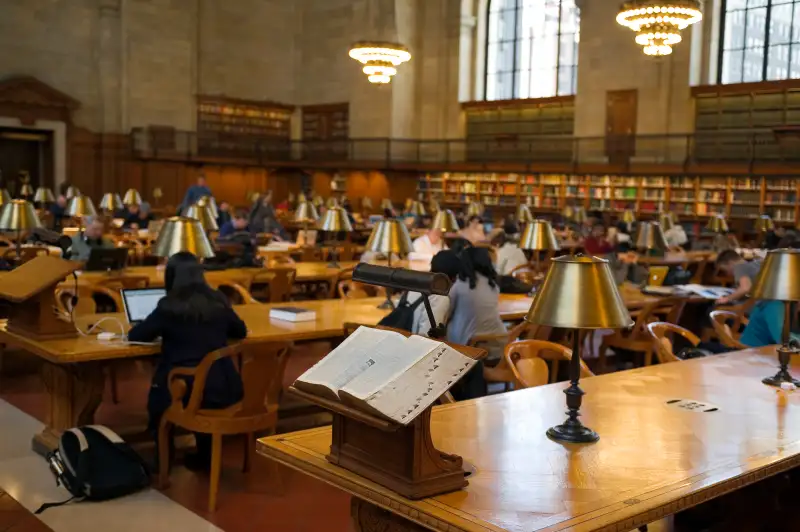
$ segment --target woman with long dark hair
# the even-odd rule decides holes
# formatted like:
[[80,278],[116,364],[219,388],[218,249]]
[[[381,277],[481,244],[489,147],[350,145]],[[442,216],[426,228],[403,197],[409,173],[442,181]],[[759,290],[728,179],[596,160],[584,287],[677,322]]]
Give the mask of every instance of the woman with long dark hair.
[[[142,322],[134,326],[128,333],[128,340],[136,342],[151,342],[160,337],[162,341],[162,349],[152,381],[148,401],[149,428],[156,435],[162,414],[172,404],[168,384],[168,376],[171,370],[178,367],[197,367],[207,354],[226,346],[230,339],[241,339],[247,336],[246,326],[231,307],[223,294],[213,289],[206,283],[202,266],[193,254],[181,251],[168,260],[165,275],[166,296],[160,300],[155,310]],[[230,358],[225,358],[214,363],[210,369],[205,385],[202,409],[221,409],[236,403],[242,399],[243,389],[241,378]],[[205,434],[196,434],[198,455],[187,457],[186,465],[193,469],[204,469],[210,465],[211,449],[211,437]]]

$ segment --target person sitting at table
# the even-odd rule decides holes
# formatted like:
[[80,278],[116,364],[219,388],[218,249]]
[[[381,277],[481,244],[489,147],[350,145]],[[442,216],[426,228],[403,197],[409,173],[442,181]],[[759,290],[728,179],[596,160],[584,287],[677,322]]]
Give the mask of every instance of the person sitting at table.
[[191,186],[187,191],[180,206],[179,212],[195,204],[200,199],[203,197],[213,197],[212,191],[207,185],[206,178],[204,172],[201,170],[197,178],[196,184]]
[[237,209],[233,215],[232,219],[225,223],[224,225],[220,226],[218,238],[223,239],[227,239],[232,237],[236,234],[245,232],[249,233],[248,216],[247,212],[241,209]]
[[[435,273],[445,274],[454,284],[461,269],[461,263],[457,254],[450,250],[442,250],[432,257],[430,272]],[[446,324],[450,308],[450,296],[430,295],[429,300],[436,324]],[[421,304],[414,309],[414,315],[411,333],[420,335],[427,336],[431,328],[431,323],[424,304]],[[422,296],[417,292],[410,292],[406,301],[410,304],[414,303]]]
[[92,249],[98,248],[103,249],[111,249],[115,247],[112,241],[104,237],[105,223],[103,219],[95,216],[88,216],[83,218],[84,230],[72,237],[72,241],[70,249],[70,259],[78,261],[87,261],[91,254]]
[[231,221],[232,217],[230,208],[230,204],[226,201],[222,201],[218,206],[218,210],[217,223],[218,227],[223,227],[227,223]]
[[689,240],[684,228],[681,224],[676,223],[667,230],[663,232],[668,245],[671,248],[677,248],[679,247],[684,248],[687,244]]
[[[159,301],[155,309],[145,320],[130,329],[127,340],[134,342],[152,342],[161,337],[161,352],[152,380],[148,398],[149,431],[156,437],[162,415],[172,402],[168,379],[169,373],[176,368],[196,368],[207,354],[226,346],[229,340],[238,340],[247,337],[247,326],[238,316],[222,293],[211,288],[205,281],[202,265],[192,253],[180,252],[169,258],[165,273],[166,296]],[[239,402],[243,395],[243,383],[230,357],[216,361],[211,367],[205,385],[201,409],[222,409]],[[186,457],[185,465],[192,470],[205,470],[210,467],[211,453],[211,435],[196,432],[197,453]],[[191,395],[191,379],[186,379],[189,386],[185,398]]]
[[584,250],[590,255],[600,256],[610,254],[614,252],[614,245],[606,236],[606,227],[601,223],[596,223],[592,228],[589,236],[584,239]]
[[430,260],[438,253],[446,248],[441,229],[431,229],[425,234],[419,237],[413,241],[413,253],[421,260]]
[[[517,230],[517,225],[513,222],[506,222],[503,228],[503,232],[495,236],[492,240],[492,244],[497,248],[496,255],[496,262],[495,267],[499,275],[510,275],[512,270],[529,262],[524,252],[520,249],[516,240]],[[534,250],[533,253],[538,253]]]
[[746,261],[733,248],[720,252],[716,260],[716,264],[717,268],[733,276],[735,289],[730,295],[717,299],[717,304],[728,304],[742,299],[747,295],[760,271],[762,263],[758,260]]
[[[745,327],[739,339],[741,343],[749,347],[760,347],[784,343],[782,337],[785,311],[784,302],[780,301],[758,301],[750,311],[748,323]],[[797,309],[794,304],[790,314],[795,317],[790,335],[791,339],[800,340],[797,330],[797,318],[796,313]]]
[[[449,293],[451,309],[447,327],[447,341],[455,344],[466,345],[474,337],[480,335],[499,335],[508,333],[500,317],[499,306],[500,291],[496,280],[497,276],[487,248],[478,247],[467,247],[459,254],[460,270],[456,281],[451,288]],[[495,342],[485,346],[489,352],[486,360],[477,364],[459,383],[453,391],[454,396],[459,400],[475,398],[485,394],[485,382],[483,378],[483,365],[495,366],[500,360],[505,342]]]
[[129,205],[124,217],[123,228],[133,230],[146,229],[153,218],[150,209],[149,204],[144,203],[140,205],[133,204]]
[[619,253],[626,253],[631,251],[632,247],[632,238],[630,233],[629,224],[624,222],[620,222],[613,228],[615,232],[612,239],[615,245],[615,250]]
[[49,206],[49,212],[51,213],[53,222],[52,229],[55,231],[61,231],[63,225],[63,221],[66,217],[66,208],[68,201],[65,195],[59,194],[54,203]]
[[481,216],[473,215],[468,218],[465,224],[465,227],[458,232],[460,236],[470,241],[474,245],[484,242],[486,238],[484,222]]

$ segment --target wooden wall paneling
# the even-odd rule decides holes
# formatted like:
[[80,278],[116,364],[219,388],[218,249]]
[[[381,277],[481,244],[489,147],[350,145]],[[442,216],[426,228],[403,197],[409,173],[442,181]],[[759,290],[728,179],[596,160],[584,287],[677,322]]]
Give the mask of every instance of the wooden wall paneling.
[[334,172],[332,171],[315,170],[312,174],[312,189],[314,195],[320,195],[324,198],[329,198],[332,193],[331,182]]
[[405,203],[408,198],[416,199],[419,178],[419,174],[415,172],[388,172],[385,176],[391,199],[396,208],[401,208]]

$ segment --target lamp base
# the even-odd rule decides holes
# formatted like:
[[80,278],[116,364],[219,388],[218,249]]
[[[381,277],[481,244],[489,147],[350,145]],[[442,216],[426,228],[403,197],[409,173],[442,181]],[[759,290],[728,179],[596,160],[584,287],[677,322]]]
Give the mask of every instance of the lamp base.
[[764,378],[762,381],[763,383],[771,386],[780,387],[782,383],[787,382],[793,383],[795,386],[800,387],[800,380],[793,378],[791,374],[786,370],[781,369],[777,374],[771,377]]
[[548,437],[556,441],[571,443],[592,443],[599,440],[599,435],[594,431],[583,425],[579,422],[573,422],[573,420],[567,420],[564,424],[552,427],[546,433]]
[[335,261],[332,261],[327,264],[327,268],[332,268],[332,269],[336,268],[340,268],[340,264],[339,263]]

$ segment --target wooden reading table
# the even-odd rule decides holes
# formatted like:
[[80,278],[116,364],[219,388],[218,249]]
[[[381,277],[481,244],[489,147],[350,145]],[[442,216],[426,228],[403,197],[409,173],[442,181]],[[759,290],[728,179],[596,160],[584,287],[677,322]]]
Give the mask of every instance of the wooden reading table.
[[[775,372],[777,362],[774,347],[642,368],[580,380],[586,393],[581,412],[583,422],[601,435],[597,444],[561,444],[546,438],[546,429],[564,421],[564,382],[434,408],[430,427],[436,449],[463,457],[469,485],[463,490],[415,501],[410,500],[327,461],[332,432],[327,427],[259,439],[259,453],[352,494],[352,517],[355,531],[419,531],[424,530],[484,532],[495,531],[605,531],[626,532],[800,465],[800,423],[800,391],[781,396],[760,379]],[[708,403],[716,411],[690,411],[666,404],[676,398]],[[794,359],[794,372],[800,372],[800,364]]]

